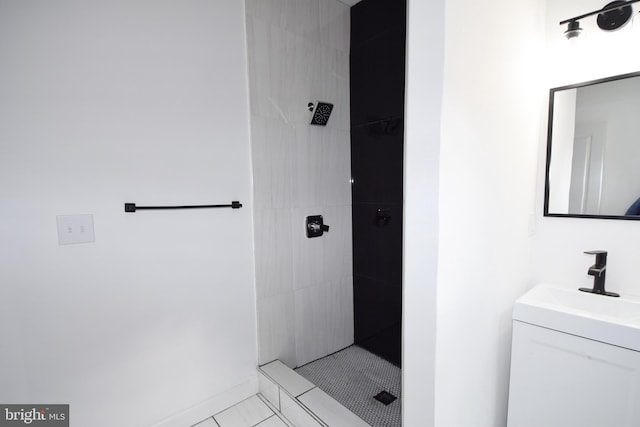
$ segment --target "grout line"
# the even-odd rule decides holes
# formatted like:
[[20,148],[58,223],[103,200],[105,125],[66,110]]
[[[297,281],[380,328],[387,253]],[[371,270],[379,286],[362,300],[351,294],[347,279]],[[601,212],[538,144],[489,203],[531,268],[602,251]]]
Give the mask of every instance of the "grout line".
[[220,425],[215,418],[215,416],[220,414],[251,399],[257,396],[262,402],[262,400],[258,394],[254,394],[224,409],[218,412],[212,416],[211,417],[218,426],[220,426]]
[[277,415],[274,412],[273,414],[264,419],[261,420],[257,423],[252,426],[253,427],[255,427]]
[[[257,393],[256,396],[270,409],[273,414],[266,418],[270,418],[272,415],[276,415],[275,414],[280,411],[274,410],[275,408],[268,400],[267,398],[260,393]],[[264,421],[263,419],[261,422]]]
[[[271,417],[275,416],[281,420],[288,427],[295,427],[282,413],[282,412],[278,410],[274,410],[275,408],[266,398],[259,393],[258,392],[258,397],[263,400],[266,405],[273,411],[274,411],[274,415],[271,416],[266,419],[273,418]],[[267,419],[260,421],[263,422]]]
[[[261,373],[272,382],[276,385],[277,385],[279,389],[284,389],[278,381],[263,370],[262,369],[259,365],[258,369],[260,373]],[[303,376],[296,372],[295,369],[292,369],[285,365],[287,368],[304,380],[310,383],[315,388],[315,384],[314,384]],[[284,391],[291,396],[294,396],[286,390]],[[275,360],[279,361],[279,358]],[[307,389],[305,392],[308,391]]]
[[[218,412],[211,417],[214,417],[222,413],[250,399],[256,395],[253,395],[233,404],[222,410]],[[214,420],[215,422],[215,419]]]
[[281,388],[279,384],[276,384],[277,389],[278,401],[278,411],[281,412],[282,410],[282,404],[281,397],[280,392],[281,394]]
[[310,389],[305,391],[294,398],[297,400],[305,394],[311,391],[316,388],[318,387],[314,385],[314,387]]
[[[329,425],[316,414],[306,405],[297,398],[293,399],[296,401],[298,405],[312,415],[313,418],[321,424],[321,426],[327,427],[331,427]],[[316,388],[318,387],[315,387],[300,395],[300,396]]]
[[266,372],[259,367],[258,366],[258,370],[268,379],[280,389],[281,387],[279,382],[278,382]]
[[[291,394],[285,389],[279,387],[280,391],[285,393],[294,403],[304,411],[313,419],[319,423],[323,427],[329,427],[327,423],[326,423],[317,415],[296,397]],[[315,386],[299,395],[301,396],[306,393],[317,387]]]
[[275,407],[277,412],[281,412],[282,406],[280,399],[280,388],[281,388],[279,384],[265,373],[258,366],[258,375],[262,375],[273,385],[277,388],[277,392],[278,402],[277,408],[272,404],[266,396],[262,395],[260,391],[257,394],[259,398],[263,398],[261,399],[266,402],[269,406],[273,406]]
[[[304,364],[296,367],[294,370],[294,372],[298,369],[299,369],[317,361],[333,355],[354,346],[356,344],[354,343],[348,346],[322,357],[315,359]],[[306,378],[300,374],[297,374],[304,378]]]
[[[292,370],[296,374],[310,382],[313,386],[313,387],[296,396],[293,395],[283,388],[282,388],[278,382],[261,369],[259,366],[258,370],[274,383],[278,388],[278,400],[280,407],[279,413],[282,414],[281,409],[282,407],[280,393],[284,392],[290,398],[302,409],[323,427],[329,427],[327,423],[323,420],[321,418],[299,399],[301,397],[314,389],[318,388],[317,386],[303,376]],[[358,415],[356,414],[340,402],[330,396],[337,403],[348,411],[352,413],[358,418],[363,419]],[[259,393],[256,395],[271,408],[274,406],[268,402],[265,397]],[[352,345],[345,348],[345,349],[354,346]],[[338,353],[340,350],[333,353],[332,354]],[[282,415],[285,419],[287,418],[283,415]]]

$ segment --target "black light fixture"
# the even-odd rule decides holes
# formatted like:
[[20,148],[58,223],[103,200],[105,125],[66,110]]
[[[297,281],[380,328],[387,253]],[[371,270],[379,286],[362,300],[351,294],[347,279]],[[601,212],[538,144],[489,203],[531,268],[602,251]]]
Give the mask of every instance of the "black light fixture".
[[567,29],[564,33],[568,40],[577,37],[581,32],[579,20],[595,15],[597,15],[597,26],[604,31],[613,31],[621,28],[629,22],[633,13],[631,4],[640,2],[640,0],[631,0],[625,1],[621,0],[617,0],[607,4],[601,9],[568,19],[561,21],[560,25],[567,25]]
[[579,21],[571,21],[568,23],[568,27],[567,29],[564,33],[566,38],[571,39],[579,36],[582,31],[582,29],[580,26]]

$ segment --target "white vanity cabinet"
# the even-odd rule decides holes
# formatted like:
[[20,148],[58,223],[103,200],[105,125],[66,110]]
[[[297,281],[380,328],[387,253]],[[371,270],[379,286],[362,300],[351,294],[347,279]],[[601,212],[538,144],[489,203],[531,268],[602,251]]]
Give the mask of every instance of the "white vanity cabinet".
[[[518,300],[514,309],[513,331],[508,416],[508,427],[640,427],[640,348],[627,348],[634,329],[640,333],[640,301],[612,298],[582,293],[576,290],[540,285]],[[637,303],[638,317],[633,313]],[[635,344],[640,347],[640,334]]]

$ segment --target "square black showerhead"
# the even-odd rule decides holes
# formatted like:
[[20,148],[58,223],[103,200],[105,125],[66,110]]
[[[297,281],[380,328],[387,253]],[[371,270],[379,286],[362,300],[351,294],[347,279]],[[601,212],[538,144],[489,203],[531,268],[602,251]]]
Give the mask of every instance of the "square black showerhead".
[[315,108],[313,111],[313,116],[311,120],[311,125],[317,125],[326,126],[330,116],[333,108],[333,104],[325,102],[317,101],[315,104]]

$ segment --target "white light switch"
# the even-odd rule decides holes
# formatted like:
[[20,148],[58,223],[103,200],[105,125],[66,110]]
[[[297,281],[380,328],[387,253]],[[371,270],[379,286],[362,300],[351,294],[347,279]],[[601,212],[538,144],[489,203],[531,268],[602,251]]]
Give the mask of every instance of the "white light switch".
[[57,216],[57,224],[59,244],[61,245],[81,243],[89,243],[95,241],[93,220],[93,215],[88,214],[86,215],[63,215]]

